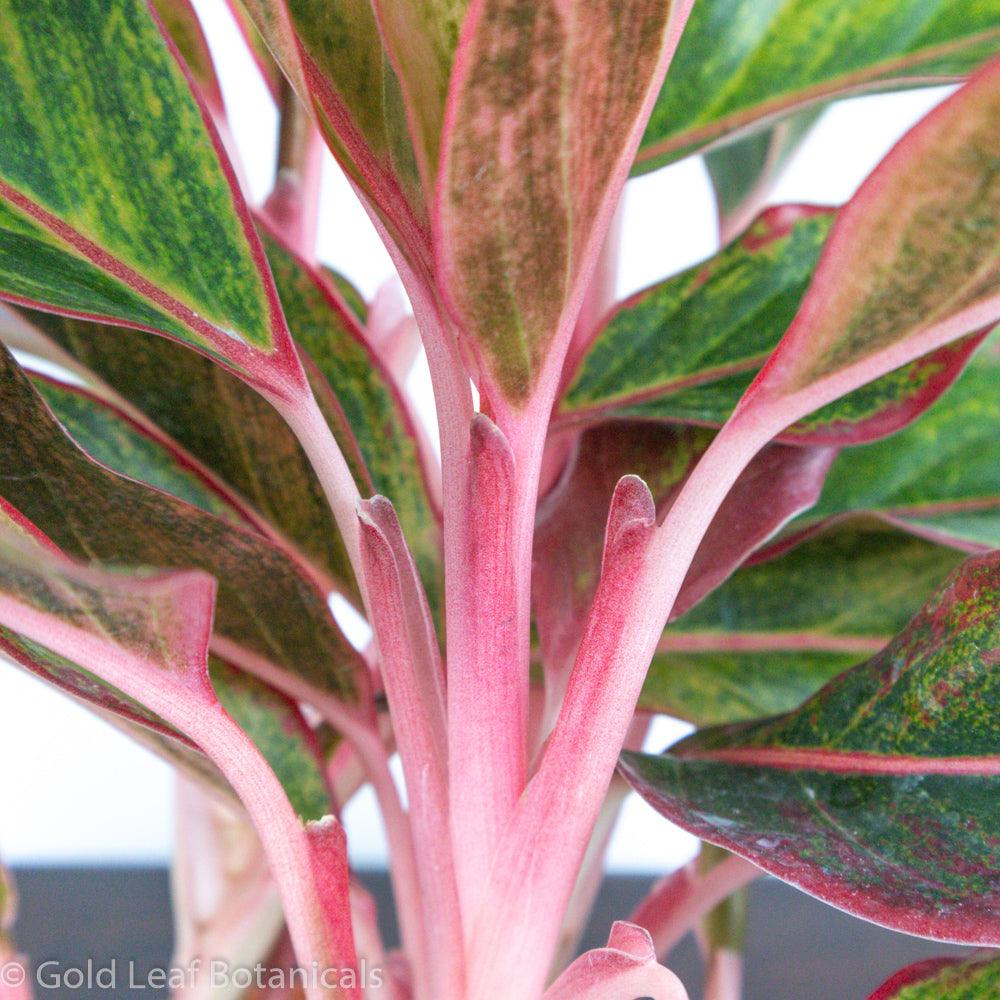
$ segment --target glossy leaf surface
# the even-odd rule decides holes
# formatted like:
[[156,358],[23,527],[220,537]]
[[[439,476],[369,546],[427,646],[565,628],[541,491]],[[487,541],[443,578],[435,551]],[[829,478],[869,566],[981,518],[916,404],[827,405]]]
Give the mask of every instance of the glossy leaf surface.
[[965,0],[907,0],[874,6],[864,0],[706,0],[698,0],[648,126],[637,161],[637,170],[649,170],[707,145],[735,137],[807,107],[852,94],[953,81],[967,74],[1000,48],[1000,5],[991,0],[971,4]]
[[581,275],[599,247],[591,246],[593,233],[607,223],[651,97],[660,80],[671,41],[671,23],[686,7],[680,0],[643,0],[633,4],[505,0],[480,0],[469,7],[449,91],[435,227],[439,271],[462,329],[479,357],[484,383],[502,400],[520,406],[530,396]]
[[69,554],[110,564],[171,567],[199,567],[216,576],[220,585],[215,629],[229,640],[323,687],[348,696],[352,690],[351,672],[356,658],[328,612],[325,593],[284,550],[248,528],[238,527],[96,464],[69,439],[8,354],[3,352],[0,371],[0,416],[6,431],[0,440],[0,467],[4,496],[57,545]]
[[874,992],[867,1000],[990,1000],[1000,992],[1000,960],[992,953],[972,957],[967,960],[952,958],[925,960],[900,971]]
[[[716,425],[724,423],[797,314],[834,221],[833,212],[805,206],[783,206],[765,211],[741,237],[708,261],[632,297],[614,311],[606,327],[582,361],[562,401],[557,420],[562,425],[585,423],[610,416]],[[941,393],[958,373],[975,343],[970,340],[941,350],[848,395],[783,432],[784,441],[850,443],[889,433],[914,417]]]
[[830,531],[774,559],[743,568],[665,630],[643,688],[639,707],[680,717],[701,726],[755,719],[792,710],[833,678],[884,646],[907,622],[960,560],[955,552],[894,531],[857,529]]
[[1000,850],[994,835],[1000,815],[1000,741],[995,714],[988,710],[1000,693],[1000,558],[996,553],[965,561],[905,629],[880,653],[834,681],[794,712],[768,720],[702,730],[659,757],[625,754],[622,765],[627,776],[655,807],[693,833],[749,859],[767,871],[855,915],[917,935],[969,943],[996,944],[1000,939],[996,915],[1000,901]]
[[224,359],[246,377],[264,379],[274,388],[287,390],[300,376],[248,212],[227,168],[220,164],[218,143],[153,18],[140,0],[84,0],[46,4],[7,0],[0,11],[5,28],[0,55],[0,248],[0,294],[57,310],[99,317],[164,333]]

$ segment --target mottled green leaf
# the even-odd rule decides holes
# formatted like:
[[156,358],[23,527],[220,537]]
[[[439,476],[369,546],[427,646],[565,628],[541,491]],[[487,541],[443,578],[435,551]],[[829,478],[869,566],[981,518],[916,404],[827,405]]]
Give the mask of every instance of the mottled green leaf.
[[[111,388],[200,461],[297,546],[337,588],[352,594],[355,586],[346,551],[320,485],[300,445],[280,415],[258,393],[209,360],[163,338],[59,316],[23,312],[23,316],[35,331],[63,350]],[[50,354],[45,343],[33,349],[37,353]],[[94,455],[117,469],[113,461]],[[0,340],[7,332],[0,326]]]
[[791,524],[778,545],[786,545],[823,527],[831,521],[855,514],[873,515],[912,532],[970,552],[1000,547],[1000,360],[994,339],[980,350],[957,381],[916,423],[884,441],[843,450],[832,466],[818,504]]
[[240,522],[239,513],[199,471],[147,430],[107,400],[103,400],[84,389],[59,382],[44,376],[31,374],[31,381],[36,390],[71,438],[93,458],[115,471],[153,486],[223,519]]
[[894,531],[854,529],[826,533],[772,560],[744,567],[666,629],[652,663],[639,703],[642,708],[683,718],[701,726],[749,720],[792,710],[822,685],[883,646],[908,621],[960,559],[955,552]]
[[[724,423],[797,314],[834,220],[833,212],[804,206],[783,206],[765,211],[739,239],[709,260],[631,297],[619,306],[582,361],[560,405],[556,425],[584,424],[611,416],[717,425]],[[825,407],[781,434],[783,440],[842,443],[867,439],[896,429],[927,406],[955,378],[976,342],[968,341],[943,349],[887,375]]]
[[3,0],[0,13],[4,26],[0,50],[0,295],[50,308],[147,328],[187,342],[224,360],[245,376],[284,390],[301,379],[250,217],[227,168],[220,164],[218,144],[148,9],[140,0]]
[[1000,994],[1000,957],[991,952],[975,955],[968,959],[954,958],[929,959],[908,967],[895,974],[870,996],[868,1000],[991,1000]]
[[703,730],[673,746],[663,757],[624,754],[622,766],[630,780],[658,810],[700,837],[740,855],[807,892],[863,918],[921,936],[979,944],[1000,943],[1000,839],[1000,723],[991,708],[1000,696],[1000,552],[965,561],[901,633],[880,654],[837,678],[795,711],[775,718]]
[[233,643],[338,694],[349,696],[353,690],[352,671],[357,657],[334,623],[320,585],[287,550],[249,529],[224,521],[182,501],[121,476],[92,461],[66,435],[5,350],[0,357],[0,419],[6,431],[0,440],[0,493],[68,554],[112,565],[202,568],[216,577],[219,584],[215,631]]
[[802,109],[852,94],[948,82],[961,78],[1000,49],[1000,5],[994,0],[901,0],[873,4],[866,0],[697,0],[652,116],[637,159],[636,170],[647,171],[705,146],[742,135]]
[[688,4],[666,0],[643,0],[631,3],[540,0],[484,0],[470,8],[451,81],[435,219],[435,242],[441,276],[462,329],[479,357],[483,388],[493,397],[492,404],[524,405],[540,376],[551,344],[559,336],[563,313],[600,247],[593,245],[595,232],[601,241],[640,128],[652,88],[658,87],[673,39],[669,28]]

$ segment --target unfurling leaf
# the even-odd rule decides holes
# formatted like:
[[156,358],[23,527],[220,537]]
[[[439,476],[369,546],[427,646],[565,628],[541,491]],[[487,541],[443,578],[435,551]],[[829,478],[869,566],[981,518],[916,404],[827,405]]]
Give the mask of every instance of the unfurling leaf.
[[673,746],[663,757],[624,754],[622,764],[625,774],[654,807],[696,835],[751,860],[765,870],[846,911],[895,929],[933,938],[981,944],[1000,943],[1000,848],[994,835],[1000,821],[1000,723],[988,709],[1000,696],[1000,553],[967,560],[913,620],[880,654],[837,678],[794,712],[768,720],[703,730]]

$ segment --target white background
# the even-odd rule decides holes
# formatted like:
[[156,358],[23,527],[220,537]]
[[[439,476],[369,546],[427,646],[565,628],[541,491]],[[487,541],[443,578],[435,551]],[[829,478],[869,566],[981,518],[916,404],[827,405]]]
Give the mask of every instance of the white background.
[[[173,835],[172,773],[166,765],[40,682],[0,660],[0,757],[3,779],[0,796],[0,855],[11,863],[160,863],[170,857]],[[828,111],[788,169],[771,198],[773,202],[809,201],[833,204],[843,202],[901,134],[946,92],[935,90],[868,97],[845,102]],[[620,292],[624,294],[698,261],[716,248],[714,208],[701,160],[689,160],[629,183],[625,204]],[[257,202],[266,195],[272,178],[277,115],[221,0],[196,0],[218,63],[233,128],[248,171],[251,197]],[[319,248],[321,258],[346,274],[369,296],[392,271],[390,261],[362,210],[331,160],[326,169]],[[616,870],[659,870],[674,867],[692,851],[692,840],[632,796],[625,809],[611,849],[610,864]],[[362,793],[344,814],[354,862],[374,866],[384,859],[384,839],[371,797]],[[665,719],[651,736],[649,746],[659,751],[685,729]],[[412,381],[423,402],[430,402],[425,373],[417,371]]]

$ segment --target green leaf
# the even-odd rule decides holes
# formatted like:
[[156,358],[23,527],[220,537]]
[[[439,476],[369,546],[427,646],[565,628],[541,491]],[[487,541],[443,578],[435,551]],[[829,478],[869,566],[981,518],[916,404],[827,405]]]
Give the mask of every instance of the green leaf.
[[992,952],[975,955],[967,959],[955,958],[929,959],[903,969],[892,977],[870,996],[868,1000],[990,1000],[1000,994],[1000,958]]
[[849,515],[874,516],[914,533],[969,552],[1000,548],[1000,395],[1000,358],[993,338],[976,355],[954,385],[914,424],[885,441],[843,450],[830,469],[819,503],[790,526],[778,545],[789,544]]
[[5,28],[0,43],[0,269],[0,295],[54,309],[155,330],[218,357],[245,376],[284,390],[300,377],[253,226],[230,172],[220,163],[218,141],[145,5],[137,0],[1,0],[0,13]]
[[[88,670],[4,626],[0,626],[0,650],[13,661],[60,689],[82,700],[141,737],[142,741],[170,763],[182,768],[197,780],[225,789],[224,779],[191,740],[144,705]],[[59,575],[56,566],[67,561],[64,555],[18,511],[0,498],[0,589],[8,596],[19,594],[25,596],[34,589],[39,597],[51,596],[50,607],[55,608],[54,599],[60,588],[51,582]],[[144,626],[150,628],[149,643],[158,628],[155,614],[144,608],[135,615],[130,627],[133,631]],[[80,600],[101,615],[97,599],[99,592],[90,587],[78,592]],[[61,595],[62,608],[68,609],[73,605],[73,588]],[[54,574],[43,583],[39,579],[39,567],[51,568]],[[69,620],[87,620],[88,613],[78,609]],[[131,578],[140,582],[149,575],[145,570]],[[117,612],[113,605],[102,614]]]
[[67,436],[5,350],[0,355],[0,420],[6,430],[0,441],[0,493],[67,554],[111,565],[178,567],[198,567],[215,576],[219,584],[215,631],[232,643],[341,696],[351,697],[356,656],[330,616],[325,591],[288,550],[250,529],[226,522],[178,499],[121,476],[94,462]]
[[654,807],[696,835],[748,859],[765,870],[855,915],[908,933],[965,943],[1000,943],[996,914],[1000,905],[1000,846],[995,835],[1000,817],[1000,722],[990,708],[1000,697],[1000,552],[964,562],[909,624],[880,654],[842,675],[793,712],[771,719],[703,730],[673,746],[663,757],[624,754],[624,772]]
[[[834,220],[833,212],[805,206],[783,206],[765,211],[742,236],[708,261],[635,295],[619,306],[580,364],[561,403],[555,425],[587,424],[610,416],[716,425],[724,423],[798,312]],[[780,435],[783,440],[848,443],[893,431],[923,410],[954,379],[975,343],[971,340],[943,349],[889,374],[823,408]]]
[[960,559],[953,551],[898,532],[856,529],[829,532],[769,561],[746,566],[665,630],[642,691],[639,707],[685,719],[701,726],[749,720],[792,710],[830,680],[885,644],[913,615]]
[[650,170],[711,144],[737,138],[798,111],[853,94],[954,81],[968,74],[1000,48],[1000,4],[993,0],[899,0],[875,5],[865,0],[697,0],[645,134],[635,168],[637,172]]
[[601,239],[633,149],[652,88],[658,87],[673,40],[670,28],[684,4],[653,0],[629,3],[540,0],[483,0],[470,10],[450,85],[435,221],[435,244],[441,276],[460,326],[479,358],[484,386],[493,405],[523,406],[541,376],[551,344],[559,339],[563,313],[601,247],[593,245],[595,232]]

